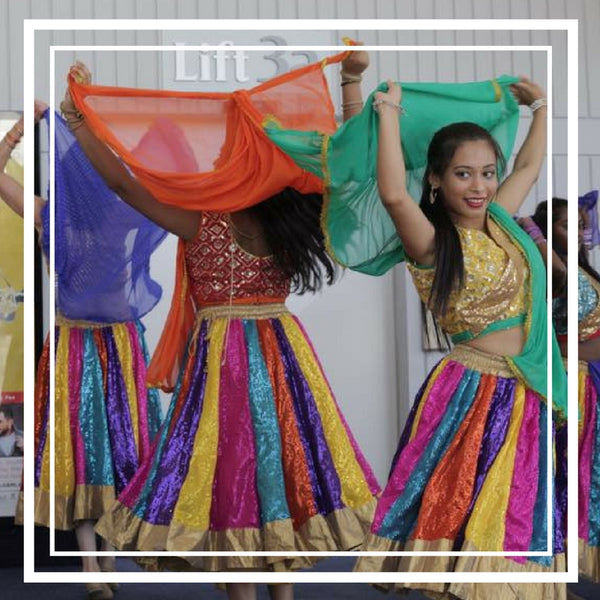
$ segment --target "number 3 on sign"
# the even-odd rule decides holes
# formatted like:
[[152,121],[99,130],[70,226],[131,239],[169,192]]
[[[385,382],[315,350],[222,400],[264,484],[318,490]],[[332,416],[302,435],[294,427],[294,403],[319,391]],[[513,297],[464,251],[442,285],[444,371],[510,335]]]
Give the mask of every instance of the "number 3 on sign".
[[[262,82],[287,72],[292,68],[297,68],[304,65],[296,65],[291,68],[285,56],[288,53],[285,51],[277,50],[269,54],[265,54],[264,58],[275,63],[275,73],[268,77],[260,78],[256,81]],[[295,51],[290,53],[292,57],[300,56],[305,58],[307,64],[315,62],[318,60],[316,52],[310,51]],[[271,35],[260,38],[261,43],[270,42],[275,46],[286,46],[287,42],[282,37],[275,35]]]

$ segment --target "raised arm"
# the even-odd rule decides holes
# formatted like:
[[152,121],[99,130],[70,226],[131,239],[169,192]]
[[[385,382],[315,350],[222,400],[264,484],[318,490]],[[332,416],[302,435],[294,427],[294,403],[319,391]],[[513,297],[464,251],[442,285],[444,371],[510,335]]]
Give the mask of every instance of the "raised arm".
[[517,155],[512,172],[499,187],[495,200],[511,214],[516,213],[537,180],[546,152],[547,109],[544,91],[536,84],[524,77],[518,82],[510,87],[519,104],[530,106],[533,112],[530,127],[526,138]]
[[[342,61],[340,74],[341,78],[342,104],[343,120],[344,122],[360,112],[363,107],[363,102],[361,86],[362,78],[362,74],[369,65],[369,56],[367,52],[363,50],[354,50]],[[358,46],[363,45],[359,41]]]
[[[24,195],[22,185],[10,176],[3,172],[13,150],[20,140],[23,134],[23,120],[22,116],[0,142],[0,198],[17,214],[22,217],[24,213]],[[45,202],[41,197],[34,196],[35,204],[34,221],[36,227],[39,231],[42,225],[41,210]],[[36,100],[34,108],[34,114],[35,122],[38,122],[47,107],[44,103]]]
[[4,172],[5,169],[12,152],[20,141],[23,135],[24,129],[23,117],[21,117],[4,136],[0,142],[0,172]]
[[[164,229],[173,233],[184,239],[192,239],[195,235],[199,226],[200,214],[196,211],[189,211],[161,203],[127,170],[113,152],[93,134],[80,114],[75,107],[68,91],[64,101],[61,105],[61,109],[70,128],[89,160],[104,180],[108,187],[119,195],[121,199]],[[70,74],[83,83],[91,83],[91,74],[84,64],[79,62],[71,67]]]
[[375,97],[376,108],[379,114],[379,141],[377,159],[377,177],[379,192],[382,202],[391,217],[408,256],[420,265],[433,265],[435,256],[434,241],[435,231],[433,226],[407,191],[406,174],[401,144],[400,119],[398,114],[401,97],[401,88],[388,80],[388,93],[378,92]]

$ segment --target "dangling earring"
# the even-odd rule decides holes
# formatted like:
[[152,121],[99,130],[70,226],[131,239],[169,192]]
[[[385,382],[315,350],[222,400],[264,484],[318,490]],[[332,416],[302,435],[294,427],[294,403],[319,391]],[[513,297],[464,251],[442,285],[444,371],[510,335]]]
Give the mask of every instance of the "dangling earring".
[[437,198],[438,194],[438,188],[433,188],[433,186],[430,190],[429,198],[430,204],[434,204]]

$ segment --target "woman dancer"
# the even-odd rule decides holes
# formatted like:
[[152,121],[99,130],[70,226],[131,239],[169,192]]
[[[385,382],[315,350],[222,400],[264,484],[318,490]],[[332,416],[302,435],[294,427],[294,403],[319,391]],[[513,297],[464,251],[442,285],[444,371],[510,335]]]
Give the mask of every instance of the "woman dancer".
[[[94,524],[113,502],[147,455],[161,421],[161,410],[157,393],[145,388],[147,355],[142,324],[137,320],[110,323],[94,322],[94,292],[69,305],[66,314],[57,314],[55,380],[55,523],[57,529],[74,530],[80,551],[97,552]],[[57,178],[67,179],[57,186],[57,212],[68,210],[68,188],[82,185],[85,192],[76,199],[81,202],[93,200],[103,205],[121,203],[93,171],[63,122],[57,116]],[[49,396],[49,342],[47,338],[37,372],[35,407],[35,523],[49,527],[50,462],[48,438]],[[87,227],[78,230],[71,222],[69,239],[62,235],[63,229],[57,227],[56,251],[58,307],[66,306],[67,289],[73,297],[71,288],[91,280],[77,273],[78,283],[69,281],[66,267],[71,259],[86,265],[86,255],[103,252],[100,242],[91,239]],[[8,204],[22,216],[23,209],[23,189],[17,182],[4,175],[1,184]],[[36,197],[35,224],[41,232],[44,251],[48,257],[48,204]],[[115,571],[114,557],[83,556],[84,572]],[[87,583],[86,588],[89,600],[110,600],[117,584]],[[66,316],[78,303],[76,321]],[[111,551],[112,547],[104,540],[100,550]],[[36,105],[36,119],[42,115],[43,107]],[[163,233],[157,230],[153,240],[162,239]],[[90,315],[89,320],[80,318],[82,314]],[[101,277],[96,271],[91,277]],[[78,244],[83,237],[86,244]],[[67,256],[70,249],[75,256]]]
[[[510,87],[520,104],[530,105],[533,113],[532,125],[516,159],[512,173],[500,184],[498,174],[505,162],[494,137],[474,123],[453,123],[439,130],[430,142],[420,207],[407,192],[400,133],[401,87],[388,81],[388,91],[375,94],[374,107],[379,114],[378,185],[382,202],[391,216],[410,262],[409,269],[419,293],[456,346],[432,371],[418,395],[403,434],[364,549],[383,551],[407,550],[528,552],[547,550],[546,418],[545,389],[545,344],[540,336],[543,331],[543,266],[539,253],[512,218],[536,180],[545,154],[546,104],[542,89],[525,78]],[[556,531],[553,558],[536,560],[477,557],[360,557],[357,570],[408,571],[456,571],[563,570],[562,531]],[[468,598],[514,598],[519,584],[409,584],[437,594]],[[543,583],[524,586],[519,597],[536,598],[564,597],[564,586]],[[404,584],[390,584],[392,590]]]
[[[578,347],[579,461],[579,529],[579,567],[581,575],[600,583],[600,480],[598,473],[600,466],[600,416],[598,400],[600,393],[600,274],[590,265],[585,240],[590,231],[587,211],[580,207],[578,223],[579,241],[578,264],[578,317],[579,343]],[[560,198],[552,198],[553,250],[562,258],[565,274],[567,266],[567,200]],[[567,354],[567,299],[566,288],[558,289],[558,293],[553,294],[553,319],[562,355],[566,360]],[[546,238],[547,202],[538,205],[532,219],[538,229],[530,228],[528,232],[535,240]]]
[[[93,164],[125,201],[183,239],[186,269],[195,311],[195,322],[188,324],[188,342],[171,405],[152,455],[96,527],[100,534],[121,549],[160,550],[205,550],[284,551],[352,549],[360,545],[371,518],[379,488],[339,410],[317,358],[299,321],[287,311],[284,302],[291,289],[309,293],[334,280],[335,268],[326,253],[319,225],[321,194],[300,194],[290,187],[251,208],[227,214],[215,212],[194,212],[159,203],[92,133],[67,95],[62,110]],[[312,562],[308,557],[186,557],[189,565],[207,570],[248,569],[275,570],[299,568]],[[256,590],[246,583],[226,586],[231,598],[254,598]],[[270,589],[273,598],[291,598],[292,585],[279,585]],[[70,74],[84,82],[90,82],[89,70],[77,63]],[[162,336],[175,334],[167,328]]]

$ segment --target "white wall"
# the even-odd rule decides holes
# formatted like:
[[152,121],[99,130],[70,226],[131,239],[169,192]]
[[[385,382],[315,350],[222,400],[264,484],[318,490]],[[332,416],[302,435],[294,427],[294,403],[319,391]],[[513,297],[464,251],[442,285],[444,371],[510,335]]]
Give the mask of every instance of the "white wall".
[[[319,352],[341,406],[381,481],[385,480],[389,462],[410,403],[424,376],[440,355],[421,351],[419,302],[402,265],[381,279],[374,279],[347,272],[337,285],[312,298],[295,299],[289,304],[299,312]],[[375,0],[335,1],[243,0],[116,0],[99,3],[88,0],[55,0],[51,2],[0,2],[0,52],[4,85],[0,90],[0,109],[20,108],[22,103],[22,58],[21,23],[23,18],[268,18],[580,18],[580,158],[579,163],[580,193],[598,186],[600,117],[599,83],[593,61],[599,54],[600,7],[597,0],[507,0],[501,3],[488,0],[405,0],[401,1]],[[554,60],[554,116],[553,195],[566,195],[566,33],[558,32],[505,31],[501,32],[329,31],[310,36],[309,44],[336,43],[346,34],[370,44],[463,44],[552,45]],[[491,78],[500,74],[529,74],[543,84],[546,80],[545,59],[537,52],[382,52],[373,55],[373,63],[365,77],[364,90],[372,89],[379,81],[390,77],[402,80],[466,81]],[[61,82],[68,66],[76,57],[90,64],[97,83],[156,88],[167,86],[160,58],[151,53],[120,54],[80,52],[57,55],[57,97],[62,96]],[[37,34],[36,39],[36,95],[48,101],[48,48],[50,44],[160,44],[162,37],[159,31],[114,31],[98,32],[68,31]],[[166,300],[148,318],[150,344],[154,343],[170,297],[171,282],[164,276],[173,259],[174,243],[167,241],[153,262],[153,272],[162,278]],[[538,201],[546,198],[546,178],[543,174],[523,212],[530,212]],[[524,136],[528,119],[525,112],[518,139]],[[278,32],[291,39],[295,34]],[[231,39],[232,33],[220,32],[224,36]]]

